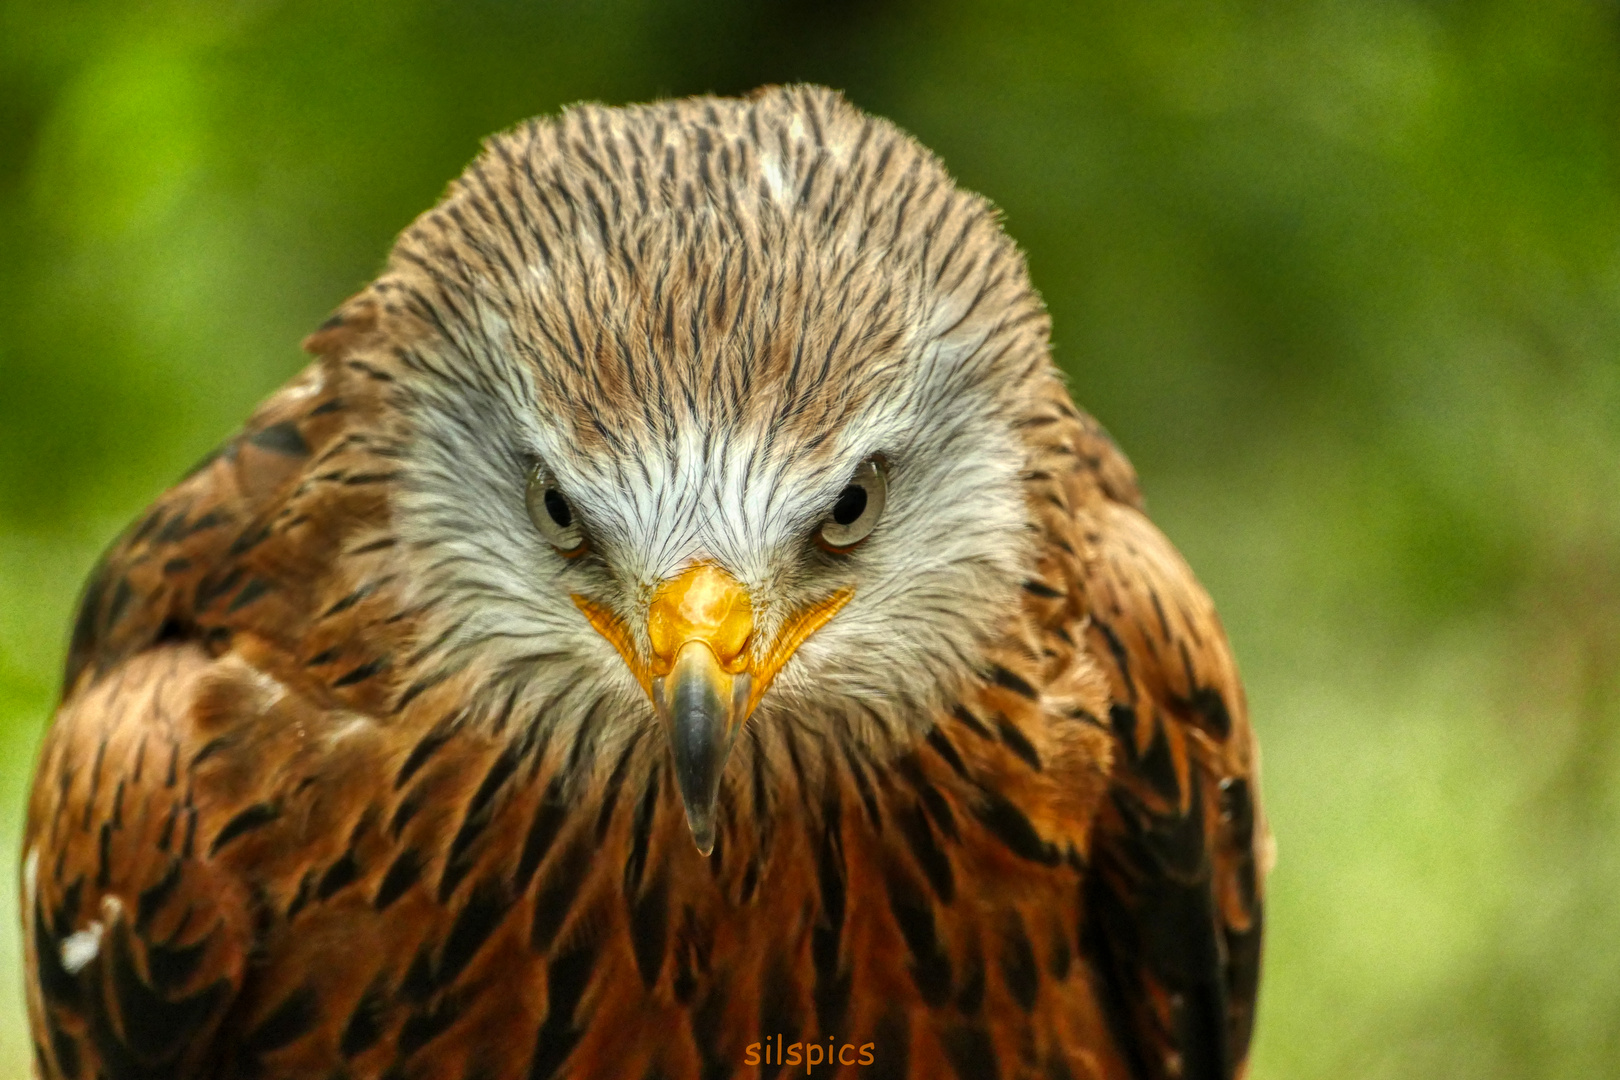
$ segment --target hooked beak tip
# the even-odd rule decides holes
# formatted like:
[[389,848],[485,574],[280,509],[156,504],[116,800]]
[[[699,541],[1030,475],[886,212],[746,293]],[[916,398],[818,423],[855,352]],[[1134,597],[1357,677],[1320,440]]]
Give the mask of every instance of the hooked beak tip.
[[703,641],[693,641],[682,647],[668,676],[654,680],[652,697],[670,739],[675,776],[693,838],[700,852],[706,856],[713,850],[716,831],[715,819],[721,777],[737,733],[747,716],[751,677],[746,673],[734,675],[724,671],[711,648]]
[[712,814],[703,815],[701,819],[688,810],[687,819],[692,836],[697,849],[702,856],[707,857],[711,855],[715,844],[716,832]]

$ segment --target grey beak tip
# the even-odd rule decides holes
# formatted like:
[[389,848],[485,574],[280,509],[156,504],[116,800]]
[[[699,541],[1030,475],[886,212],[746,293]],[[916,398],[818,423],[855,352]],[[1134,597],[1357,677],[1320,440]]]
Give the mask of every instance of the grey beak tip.
[[716,834],[716,805],[720,783],[739,719],[738,686],[745,704],[748,681],[746,675],[733,678],[723,675],[711,649],[701,641],[683,646],[668,677],[655,680],[652,687],[654,704],[667,727],[676,780],[686,811],[687,822],[698,850],[706,857],[713,851]]
[[706,857],[711,856],[717,834],[712,820],[694,820],[692,816],[688,814],[688,823],[695,844],[700,854]]

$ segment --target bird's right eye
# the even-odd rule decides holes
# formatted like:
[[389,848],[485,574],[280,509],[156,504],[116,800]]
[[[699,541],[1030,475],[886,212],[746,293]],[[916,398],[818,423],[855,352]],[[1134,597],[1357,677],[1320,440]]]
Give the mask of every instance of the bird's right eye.
[[555,480],[543,466],[537,465],[530,472],[527,484],[526,502],[529,515],[538,531],[565,557],[577,557],[585,552],[586,540],[582,526],[570,502],[557,486]]

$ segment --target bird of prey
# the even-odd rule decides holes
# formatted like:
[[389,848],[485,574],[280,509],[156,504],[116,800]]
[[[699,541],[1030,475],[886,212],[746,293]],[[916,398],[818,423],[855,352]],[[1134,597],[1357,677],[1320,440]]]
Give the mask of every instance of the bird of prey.
[[1256,747],[1233,657],[1207,594],[1143,510],[1132,468],[1097,423],[1075,407],[1049,354],[1049,319],[994,211],[905,133],[816,87],[618,108],[581,106],[494,137],[436,206],[403,231],[383,272],[304,343],[314,361],[118,538],[87,584],[72,636],[62,700],[37,765],[22,856],[27,995],[38,1077],[627,1080],[797,1076],[1208,1080],[1245,1074],[1258,978],[1268,834],[1258,803]]

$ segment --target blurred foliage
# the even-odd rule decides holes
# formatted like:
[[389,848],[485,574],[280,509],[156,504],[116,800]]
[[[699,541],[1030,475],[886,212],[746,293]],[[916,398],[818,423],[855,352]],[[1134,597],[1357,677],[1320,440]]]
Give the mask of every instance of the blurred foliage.
[[[1055,316],[1057,353],[1081,401],[1107,423],[1140,466],[1154,513],[1217,595],[1248,678],[1281,860],[1272,879],[1255,1077],[1593,1077],[1620,1063],[1620,411],[1620,13],[1609,3],[1541,2],[933,2],[391,0],[0,0],[0,849],[15,860],[33,751],[50,711],[76,584],[117,529],[302,364],[295,343],[379,267],[393,234],[432,202],[488,133],[579,98],[618,102],[795,80],[825,81],[911,130],[1004,210]],[[17,917],[0,917],[0,1076],[26,1074]]]

